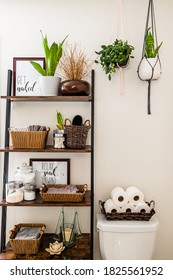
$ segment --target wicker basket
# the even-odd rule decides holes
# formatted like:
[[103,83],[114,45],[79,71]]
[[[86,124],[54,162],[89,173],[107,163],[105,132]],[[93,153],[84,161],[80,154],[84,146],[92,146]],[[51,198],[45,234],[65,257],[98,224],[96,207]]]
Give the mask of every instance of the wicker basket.
[[[65,125],[64,125],[67,136],[66,146],[69,148],[78,149],[86,148],[85,147],[89,129],[91,128],[89,119],[88,121],[87,119],[81,126],[77,125],[72,125],[71,121],[69,119],[65,119]],[[71,124],[66,124],[69,122]]]
[[152,206],[150,213],[106,213],[104,206],[104,203],[106,203],[101,201],[101,200],[99,200],[100,210],[101,208],[101,213],[104,214],[107,220],[128,220],[145,221],[149,221],[150,219],[155,213],[154,206],[155,208],[155,202],[153,200],[149,203],[150,202],[146,202],[150,207]]
[[[9,240],[12,247],[14,253],[17,254],[37,254],[39,250],[41,242],[41,239],[45,229],[46,225],[44,224],[39,224],[33,223],[35,224],[26,223],[22,223],[14,226],[13,228],[9,233]],[[17,233],[20,229],[22,227],[40,227],[40,234],[39,238],[34,240],[24,239],[16,239],[15,241],[15,237]]]
[[76,185],[78,192],[73,194],[65,193],[47,193],[48,189],[53,187],[54,188],[60,188],[64,187],[64,188],[68,185],[62,184],[46,184],[48,185],[43,184],[40,188],[40,195],[43,201],[50,202],[79,202],[83,201],[84,195],[88,188],[89,187],[85,184],[86,185]]
[[11,131],[10,127],[9,129],[9,132],[11,137],[12,143],[13,148],[41,148],[39,149],[47,147],[46,146],[48,135],[50,128],[46,128],[46,131]]

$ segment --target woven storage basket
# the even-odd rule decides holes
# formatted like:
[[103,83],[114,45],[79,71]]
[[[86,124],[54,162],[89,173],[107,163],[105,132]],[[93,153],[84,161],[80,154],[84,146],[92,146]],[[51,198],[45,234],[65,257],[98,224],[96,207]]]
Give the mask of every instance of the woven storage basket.
[[[14,253],[17,254],[37,254],[39,250],[42,236],[46,227],[46,225],[37,223],[39,224],[33,223],[35,224],[26,223],[22,223],[14,226],[13,228],[9,233],[9,240],[12,247]],[[40,227],[40,234],[39,238],[34,240],[24,239],[16,239],[15,241],[15,237],[18,231],[19,231],[21,227]]]
[[10,127],[9,130],[9,132],[11,137],[12,143],[13,148],[45,148],[46,146],[48,135],[50,128],[46,128],[46,131],[11,131]]
[[[77,125],[72,125],[71,121],[69,119],[65,119],[65,125],[64,125],[67,136],[66,146],[69,148],[78,149],[86,148],[85,147],[89,129],[91,128],[89,119],[88,121],[87,119],[81,126]],[[66,124],[69,122],[71,124]]]
[[155,202],[153,200],[149,203],[150,202],[146,202],[150,207],[152,206],[150,213],[106,213],[104,206],[104,203],[106,203],[101,201],[101,200],[99,200],[100,210],[101,208],[101,213],[104,214],[107,220],[132,220],[145,221],[149,221],[150,219],[155,213],[154,206],[155,208]]
[[54,188],[60,188],[64,187],[64,188],[68,185],[62,184],[49,184],[45,185],[45,184],[40,187],[40,195],[43,201],[56,202],[79,202],[83,201],[84,195],[88,188],[89,187],[85,184],[86,185],[76,185],[77,188],[79,192],[73,194],[65,193],[47,193],[48,189],[53,187]]

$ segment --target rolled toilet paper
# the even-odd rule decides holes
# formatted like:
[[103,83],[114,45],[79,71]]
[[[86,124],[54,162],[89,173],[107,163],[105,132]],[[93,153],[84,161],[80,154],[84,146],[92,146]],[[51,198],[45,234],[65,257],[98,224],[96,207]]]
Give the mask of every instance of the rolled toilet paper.
[[122,187],[114,187],[116,188],[112,189],[111,193],[111,197],[114,203],[120,207],[121,207],[125,206],[128,202],[129,197],[127,193],[126,193]]
[[128,193],[129,198],[129,202],[133,204],[133,205],[137,205],[143,201],[144,201],[144,195],[140,189],[134,186],[129,186],[126,190],[127,195]]
[[124,213],[134,213],[135,211],[135,206],[133,204],[128,202],[126,205],[121,208],[121,211]]
[[121,212],[121,208],[117,205],[114,203],[112,199],[109,199],[105,201],[104,206],[106,213],[117,213]]
[[135,212],[138,213],[142,213],[140,214],[145,213],[150,213],[151,210],[149,206],[148,207],[148,203],[147,205],[144,201],[135,206]]

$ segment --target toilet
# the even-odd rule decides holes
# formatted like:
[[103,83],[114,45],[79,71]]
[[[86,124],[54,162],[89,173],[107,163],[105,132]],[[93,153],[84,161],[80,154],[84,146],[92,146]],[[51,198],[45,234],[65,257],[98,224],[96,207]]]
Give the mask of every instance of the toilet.
[[129,221],[107,220],[103,214],[97,214],[97,229],[99,233],[99,239],[100,251],[102,259],[107,260],[148,260],[152,259],[157,239],[157,234],[159,226],[159,222],[155,214],[149,221]]

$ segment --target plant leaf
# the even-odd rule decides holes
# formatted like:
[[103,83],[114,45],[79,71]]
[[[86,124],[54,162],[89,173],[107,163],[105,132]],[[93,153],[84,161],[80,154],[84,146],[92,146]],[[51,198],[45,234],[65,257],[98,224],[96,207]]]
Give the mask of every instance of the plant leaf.
[[29,62],[32,64],[32,65],[41,75],[46,76],[46,70],[43,68],[42,67],[39,63],[32,61]]
[[49,55],[47,59],[47,65],[48,71],[47,69],[48,73],[47,73],[49,76],[53,76],[55,72],[58,62],[57,61],[57,51],[58,45],[54,42],[51,46],[49,51]]

